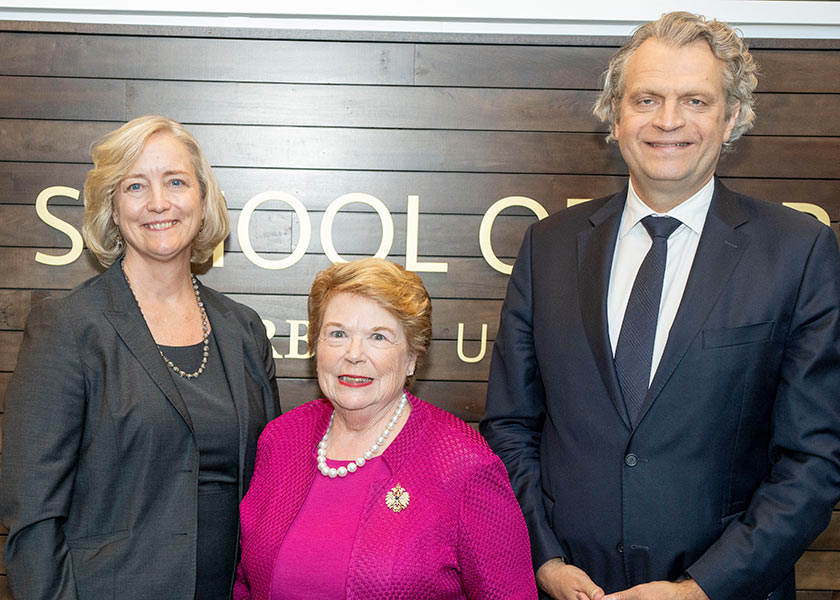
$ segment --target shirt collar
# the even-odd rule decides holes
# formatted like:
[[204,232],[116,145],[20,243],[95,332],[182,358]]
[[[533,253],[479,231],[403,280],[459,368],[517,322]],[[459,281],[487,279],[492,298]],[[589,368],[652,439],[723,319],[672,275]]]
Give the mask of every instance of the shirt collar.
[[628,192],[619,233],[619,239],[624,236],[644,218],[650,215],[670,216],[678,219],[687,227],[698,235],[702,234],[703,228],[713,195],[715,178],[713,176],[698,192],[666,213],[657,213],[643,202],[638,196],[633,187],[632,182],[628,182]]

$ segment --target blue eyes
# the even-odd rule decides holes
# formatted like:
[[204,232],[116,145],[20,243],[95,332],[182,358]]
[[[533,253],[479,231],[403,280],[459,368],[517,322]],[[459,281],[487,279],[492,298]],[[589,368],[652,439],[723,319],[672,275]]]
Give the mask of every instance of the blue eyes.
[[[176,189],[181,188],[187,188],[188,186],[187,182],[180,178],[173,178],[165,182],[168,187]],[[142,192],[146,186],[144,182],[133,182],[126,185],[125,190],[127,192]]]

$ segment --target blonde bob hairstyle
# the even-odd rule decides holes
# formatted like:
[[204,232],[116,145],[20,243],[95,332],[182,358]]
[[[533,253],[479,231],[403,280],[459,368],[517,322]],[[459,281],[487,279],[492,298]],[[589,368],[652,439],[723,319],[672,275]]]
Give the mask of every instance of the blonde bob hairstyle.
[[113,219],[114,209],[113,203],[119,183],[127,176],[151,136],[160,132],[168,133],[185,145],[191,157],[200,188],[203,213],[203,223],[192,243],[191,262],[199,266],[209,260],[215,247],[228,236],[230,227],[225,200],[209,164],[194,137],[179,123],[163,116],[149,115],[134,119],[102,137],[92,145],[91,152],[94,168],[89,171],[84,184],[84,211],[82,232],[88,247],[104,267],[108,267],[124,253],[123,243],[118,243],[118,228]]
[[724,145],[725,149],[753,126],[755,118],[753,92],[757,85],[758,67],[743,40],[734,29],[724,23],[686,12],[671,12],[663,15],[659,20],[645,24],[636,29],[631,38],[612,58],[604,75],[604,87],[593,108],[594,115],[611,128],[606,141],[614,141],[616,116],[624,91],[626,66],[633,53],[648,39],[655,39],[676,48],[688,46],[700,40],[706,41],[715,57],[723,62],[723,84],[726,101],[726,118],[730,118],[739,102],[740,107],[730,138]]
[[[431,301],[420,276],[397,264],[378,258],[366,258],[355,261],[335,264],[319,272],[314,279],[308,299],[308,341],[311,352],[316,353],[324,312],[330,300],[339,293],[350,293],[375,301],[395,317],[400,324],[406,337],[409,352],[419,363],[428,350],[432,334],[431,317]],[[413,375],[407,378],[407,383],[413,382]]]

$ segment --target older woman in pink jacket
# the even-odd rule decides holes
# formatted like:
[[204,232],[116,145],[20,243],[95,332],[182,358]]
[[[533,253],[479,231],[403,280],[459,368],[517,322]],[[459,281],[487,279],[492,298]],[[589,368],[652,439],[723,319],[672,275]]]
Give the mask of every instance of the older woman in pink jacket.
[[533,599],[537,598],[526,527],[502,464],[477,433],[460,420],[404,391],[431,339],[431,302],[419,276],[380,258],[333,265],[317,275],[309,297],[310,347],[315,351],[319,385],[326,398],[308,403],[271,422],[259,440],[256,468],[249,491],[241,505],[242,555],[233,596],[237,599],[462,599]]

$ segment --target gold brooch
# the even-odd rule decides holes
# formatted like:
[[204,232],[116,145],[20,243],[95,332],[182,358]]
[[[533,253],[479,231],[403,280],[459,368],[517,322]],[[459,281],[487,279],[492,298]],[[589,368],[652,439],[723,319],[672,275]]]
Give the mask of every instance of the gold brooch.
[[408,492],[398,484],[388,492],[385,499],[386,506],[396,513],[398,513],[407,508],[410,500],[410,496]]

